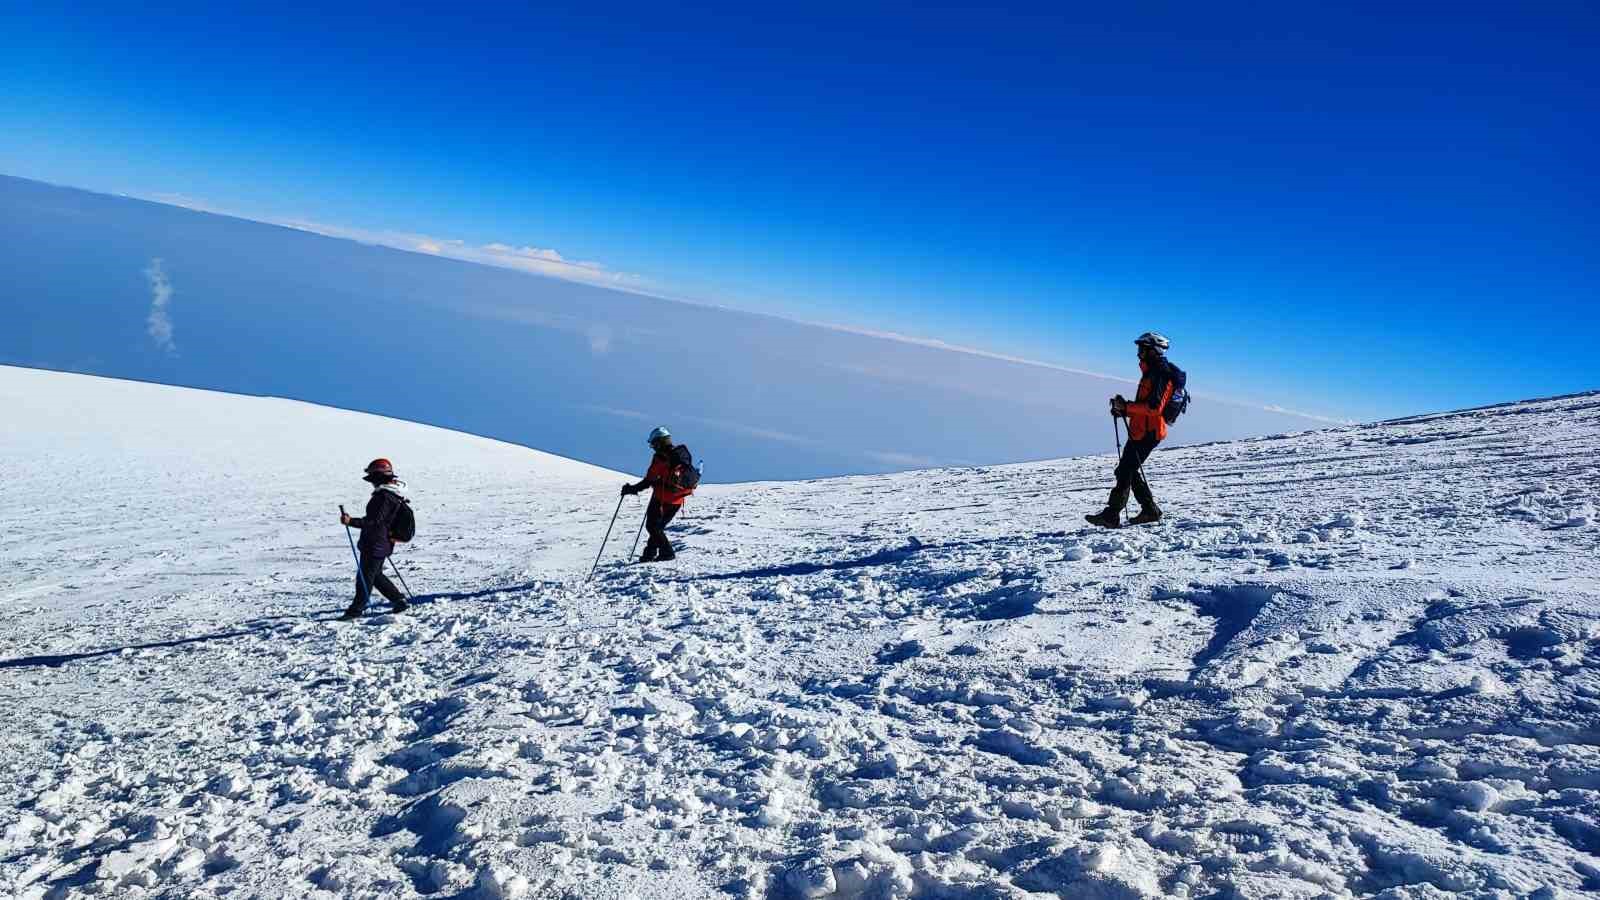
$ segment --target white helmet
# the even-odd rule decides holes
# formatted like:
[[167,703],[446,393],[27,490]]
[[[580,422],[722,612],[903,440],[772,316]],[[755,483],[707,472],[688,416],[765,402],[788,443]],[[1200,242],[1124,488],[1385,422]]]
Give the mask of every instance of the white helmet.
[[650,433],[646,443],[652,445],[661,440],[670,440],[672,436],[669,430],[663,426],[655,427]]
[[1143,347],[1148,347],[1158,352],[1163,353],[1170,348],[1170,341],[1164,336],[1155,332],[1146,332],[1135,340],[1136,345]]

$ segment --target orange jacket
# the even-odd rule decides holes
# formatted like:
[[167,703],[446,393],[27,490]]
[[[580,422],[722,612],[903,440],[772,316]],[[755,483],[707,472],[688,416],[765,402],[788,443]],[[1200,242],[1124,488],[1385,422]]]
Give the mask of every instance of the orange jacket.
[[1168,427],[1162,413],[1174,390],[1174,383],[1163,364],[1153,373],[1145,362],[1141,361],[1140,367],[1143,374],[1134,399],[1126,404],[1129,436],[1131,440],[1139,440],[1153,433],[1158,442],[1166,438]]
[[667,457],[657,453],[653,458],[644,479],[652,486],[652,499],[661,501],[665,506],[680,506],[687,497],[691,495],[693,491],[673,490],[668,487],[671,477],[671,464]]

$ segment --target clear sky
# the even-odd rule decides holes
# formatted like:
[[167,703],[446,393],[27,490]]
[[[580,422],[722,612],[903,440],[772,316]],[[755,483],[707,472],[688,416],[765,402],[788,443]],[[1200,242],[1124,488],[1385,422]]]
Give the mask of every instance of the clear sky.
[[118,13],[39,3],[0,14],[0,173],[137,196],[168,196],[257,218],[315,221],[351,231],[552,249],[644,290],[805,319],[910,334],[1116,374],[1131,368],[1130,338],[1150,327],[1167,332],[1200,391],[1337,416],[1366,418],[1600,387],[1587,337],[1600,276],[1595,135],[1600,133],[1600,8],[1592,4],[1058,4],[1039,12],[805,5],[804,12],[591,4],[572,12],[342,5],[338,13],[276,5],[259,13],[143,5]]

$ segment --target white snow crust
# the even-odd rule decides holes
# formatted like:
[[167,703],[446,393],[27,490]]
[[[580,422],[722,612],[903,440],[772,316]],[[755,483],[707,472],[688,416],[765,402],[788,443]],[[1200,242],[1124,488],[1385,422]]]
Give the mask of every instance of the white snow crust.
[[[623,565],[642,507],[628,499],[597,578],[584,581],[624,475],[469,435],[313,405],[0,367],[0,897],[211,897],[1022,898],[1561,897],[1600,893],[1600,573],[1595,487],[1600,481],[1600,394],[1158,452],[1145,467],[1169,516],[1160,525],[1109,533],[1082,525],[1109,488],[1111,457],[817,481],[704,486],[675,526],[679,560],[653,567]],[[362,506],[361,466],[379,454],[393,459],[418,508],[419,536],[397,559],[420,602],[412,612],[333,623],[351,594],[352,564],[335,505]]]

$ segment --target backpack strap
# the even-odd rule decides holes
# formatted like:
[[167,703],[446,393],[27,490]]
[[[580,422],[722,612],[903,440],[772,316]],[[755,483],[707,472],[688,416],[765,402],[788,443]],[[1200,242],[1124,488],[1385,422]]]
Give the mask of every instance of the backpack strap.
[[1146,399],[1147,405],[1159,415],[1164,405],[1163,395],[1167,386],[1172,380],[1172,374],[1167,362],[1163,357],[1149,374],[1151,378],[1150,391]]

